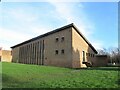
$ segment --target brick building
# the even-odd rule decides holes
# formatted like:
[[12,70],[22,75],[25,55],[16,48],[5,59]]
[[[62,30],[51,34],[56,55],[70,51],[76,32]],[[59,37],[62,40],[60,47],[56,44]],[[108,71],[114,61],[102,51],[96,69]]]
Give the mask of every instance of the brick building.
[[96,49],[92,46],[92,45],[84,36],[73,23],[71,24],[70,24],[52,31],[39,36],[23,42],[14,46],[10,47],[12,48],[12,62],[22,63],[27,64],[47,65],[52,66],[57,66],[64,67],[77,68],[86,67],[86,63],[89,63],[93,65],[94,67],[95,62],[94,62],[96,58],[95,56],[97,53]]
[[0,49],[0,63],[1,61],[4,62],[11,62],[12,58],[11,51],[9,50],[4,50]]

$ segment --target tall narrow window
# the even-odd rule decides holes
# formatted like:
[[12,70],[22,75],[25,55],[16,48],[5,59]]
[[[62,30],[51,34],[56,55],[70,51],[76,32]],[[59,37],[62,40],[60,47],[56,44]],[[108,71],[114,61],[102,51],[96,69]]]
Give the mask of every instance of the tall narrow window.
[[93,57],[93,54],[91,54],[91,57]]
[[62,36],[61,41],[62,43],[64,40],[64,36]]
[[90,53],[87,54],[90,56]]
[[44,65],[44,39],[42,42],[42,65]]
[[92,54],[90,53],[91,58],[92,56]]
[[0,57],[0,63],[1,61],[1,55]]
[[61,54],[64,54],[64,49],[62,49],[61,52]]
[[85,61],[85,52],[83,50],[82,54],[83,62]]
[[57,55],[58,54],[58,50],[55,50],[55,54]]

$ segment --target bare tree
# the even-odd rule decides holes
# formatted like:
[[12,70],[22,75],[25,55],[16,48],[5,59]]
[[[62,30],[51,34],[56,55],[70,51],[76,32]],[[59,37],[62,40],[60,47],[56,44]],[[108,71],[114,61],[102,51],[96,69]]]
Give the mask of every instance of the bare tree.
[[116,64],[120,64],[120,48],[115,47],[111,47],[107,49],[105,48],[104,48],[100,50],[101,49],[97,50],[99,55],[107,55],[109,59],[108,62],[109,63],[110,63],[114,64],[112,63]]

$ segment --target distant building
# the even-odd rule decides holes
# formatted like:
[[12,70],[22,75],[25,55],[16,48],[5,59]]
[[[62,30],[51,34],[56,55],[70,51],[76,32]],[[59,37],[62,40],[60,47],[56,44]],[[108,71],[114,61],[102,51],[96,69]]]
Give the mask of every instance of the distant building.
[[100,67],[104,66],[107,66],[108,65],[108,61],[109,59],[108,55],[96,55],[96,58],[94,62],[96,64],[93,66],[102,66]]
[[34,38],[11,47],[12,49],[12,62],[22,63],[27,64],[47,65],[52,66],[57,66],[64,67],[77,68],[86,67],[86,63],[89,63],[93,65],[93,66],[95,65],[95,61],[97,52],[96,50],[89,41],[85,38],[81,32],[80,33],[78,29],[73,23],[71,24],[70,24],[52,31]]
[[11,62],[12,58],[11,51],[9,50],[4,50],[0,49],[0,63],[1,61],[4,62]]

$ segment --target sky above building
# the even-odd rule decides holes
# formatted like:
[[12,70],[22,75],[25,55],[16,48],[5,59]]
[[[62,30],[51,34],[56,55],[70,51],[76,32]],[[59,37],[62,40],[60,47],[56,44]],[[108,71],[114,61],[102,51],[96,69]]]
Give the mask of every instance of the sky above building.
[[3,47],[3,49],[10,49],[10,47],[22,42],[30,39],[40,35],[56,29],[69,24],[73,23],[77,26],[79,30],[95,48],[98,49],[113,47],[118,47],[118,3],[116,2],[56,2],[48,0],[47,2],[4,2],[0,3],[0,47]]

